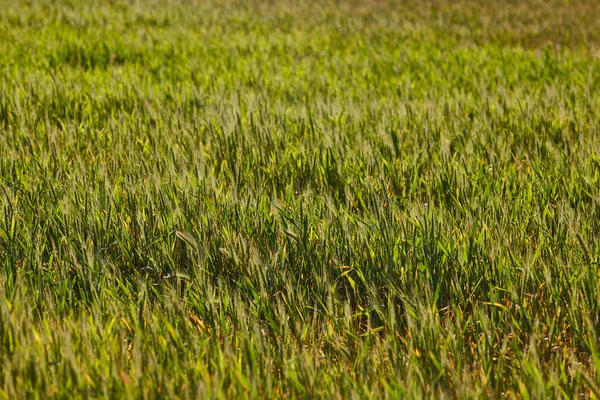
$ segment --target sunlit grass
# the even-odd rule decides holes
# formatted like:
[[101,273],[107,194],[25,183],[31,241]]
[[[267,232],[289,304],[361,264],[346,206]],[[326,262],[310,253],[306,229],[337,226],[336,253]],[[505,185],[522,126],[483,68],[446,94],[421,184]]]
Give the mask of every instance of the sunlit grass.
[[263,397],[283,398],[554,397],[600,396],[598,377],[599,275],[594,261],[600,256],[600,136],[597,112],[600,108],[600,60],[598,54],[600,11],[594,1],[503,3],[491,6],[468,0],[457,2],[277,2],[162,2],[1,2],[0,24],[0,397],[152,398]]

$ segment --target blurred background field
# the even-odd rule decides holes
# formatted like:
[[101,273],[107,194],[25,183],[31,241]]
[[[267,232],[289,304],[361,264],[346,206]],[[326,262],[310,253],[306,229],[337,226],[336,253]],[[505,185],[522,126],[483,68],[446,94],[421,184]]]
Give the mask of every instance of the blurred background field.
[[191,1],[0,1],[0,398],[338,398],[599,397],[600,285],[596,261],[600,255],[600,121],[600,4],[594,1]]

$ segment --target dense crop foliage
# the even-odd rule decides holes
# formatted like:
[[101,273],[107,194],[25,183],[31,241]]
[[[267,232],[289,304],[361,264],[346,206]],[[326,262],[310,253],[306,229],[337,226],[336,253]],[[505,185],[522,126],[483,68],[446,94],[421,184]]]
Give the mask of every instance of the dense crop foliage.
[[331,2],[57,1],[0,2],[0,398],[270,397],[555,397],[600,396],[600,279],[595,261],[600,254],[600,58],[600,7],[593,1],[476,2],[472,1]]

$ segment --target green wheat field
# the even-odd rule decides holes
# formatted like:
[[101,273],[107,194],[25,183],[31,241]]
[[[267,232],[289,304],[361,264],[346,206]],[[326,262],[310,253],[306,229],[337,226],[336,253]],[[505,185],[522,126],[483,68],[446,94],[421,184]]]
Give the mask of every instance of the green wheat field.
[[597,261],[600,253],[600,4],[595,0],[476,1],[472,0],[330,1],[288,0],[0,1],[0,399],[305,398],[339,399],[370,398],[600,398],[600,279]]

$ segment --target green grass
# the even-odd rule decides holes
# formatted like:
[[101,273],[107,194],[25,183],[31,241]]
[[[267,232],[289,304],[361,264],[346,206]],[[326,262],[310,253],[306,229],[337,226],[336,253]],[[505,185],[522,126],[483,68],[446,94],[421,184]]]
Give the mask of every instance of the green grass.
[[372,398],[600,397],[600,279],[595,261],[600,255],[600,52],[600,7],[593,1],[475,2],[416,1],[267,2],[259,1],[22,1],[0,0],[0,398]]

